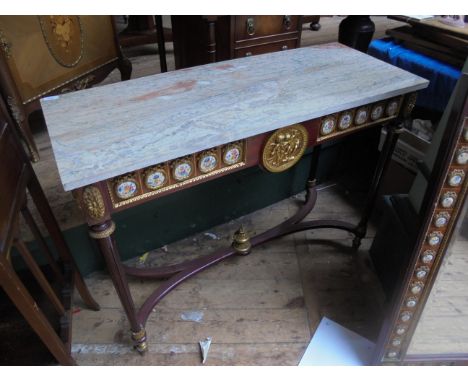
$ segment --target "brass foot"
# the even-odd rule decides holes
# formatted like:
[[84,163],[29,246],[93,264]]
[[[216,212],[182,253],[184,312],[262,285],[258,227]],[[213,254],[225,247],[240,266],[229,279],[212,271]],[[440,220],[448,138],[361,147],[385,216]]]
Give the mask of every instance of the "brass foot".
[[232,248],[236,250],[236,252],[240,255],[246,255],[250,253],[251,249],[250,237],[249,236],[245,230],[243,226],[241,226],[235,233],[233,239]]
[[140,354],[144,354],[148,349],[146,338],[146,332],[145,328],[141,327],[140,331],[136,332],[131,331],[131,335],[133,342],[134,340],[134,347]]

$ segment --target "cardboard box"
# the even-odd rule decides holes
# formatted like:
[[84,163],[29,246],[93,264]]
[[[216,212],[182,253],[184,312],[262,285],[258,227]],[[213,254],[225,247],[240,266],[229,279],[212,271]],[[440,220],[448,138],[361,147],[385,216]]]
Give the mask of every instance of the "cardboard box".
[[[404,130],[400,135],[395,148],[392,158],[392,160],[398,163],[415,174],[419,171],[416,163],[423,158],[430,144],[431,143],[407,130]],[[379,145],[379,150],[382,149],[387,134],[386,130],[382,129]]]

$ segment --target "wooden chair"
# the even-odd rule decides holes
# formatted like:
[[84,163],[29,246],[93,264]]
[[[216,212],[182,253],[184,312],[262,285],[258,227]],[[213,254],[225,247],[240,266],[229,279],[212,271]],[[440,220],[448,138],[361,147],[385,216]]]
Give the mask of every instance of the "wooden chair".
[[28,15],[0,15],[0,92],[6,103],[20,137],[22,138],[33,161],[39,161],[39,152],[33,137],[33,130],[44,127],[41,115],[40,98],[88,88],[102,81],[116,68],[120,71],[122,81],[131,78],[132,64],[122,53],[113,16],[102,15],[64,16],[44,15],[40,16]]
[[[0,99],[0,182],[2,189],[0,200],[0,285],[22,315],[59,363],[63,365],[71,365],[76,364],[71,356],[71,298],[73,287],[76,286],[85,304],[93,310],[99,310],[99,306],[91,296],[74,261],[27,156],[13,128],[3,100]],[[24,285],[14,268],[12,262],[12,248],[15,248],[56,312],[59,318],[60,330],[55,329],[58,325],[49,319]],[[20,214],[33,234],[53,274],[53,280],[47,277],[20,237],[19,224]],[[56,258],[42,235],[27,203],[33,203],[51,239],[58,257]],[[55,291],[55,284],[61,292]]]

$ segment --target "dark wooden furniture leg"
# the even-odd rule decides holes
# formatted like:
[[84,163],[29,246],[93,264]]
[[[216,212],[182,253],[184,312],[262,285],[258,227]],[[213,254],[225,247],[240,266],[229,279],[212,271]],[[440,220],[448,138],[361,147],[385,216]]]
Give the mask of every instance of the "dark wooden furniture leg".
[[343,44],[349,46],[362,52],[366,53],[375,31],[375,25],[369,16],[348,16],[339,24],[339,36],[338,41]]
[[216,62],[216,22],[217,18],[215,16],[211,17],[212,16],[207,16],[206,18],[208,31],[207,29],[208,36],[207,43],[207,63],[212,63]]
[[387,136],[379,158],[369,192],[366,200],[366,204],[363,211],[361,219],[356,228],[356,235],[352,245],[356,250],[360,246],[362,238],[364,238],[367,232],[367,226],[377,199],[381,181],[390,163],[393,152],[399,136],[402,130],[398,128],[398,120],[387,125]]
[[14,121],[16,130],[26,146],[31,160],[36,163],[39,159],[39,152],[34,140],[29,124],[28,116],[22,103],[20,95],[15,83],[10,73],[10,70],[5,60],[0,56],[0,93],[8,107],[10,114]]
[[122,265],[120,259],[116,243],[112,233],[115,231],[115,224],[111,219],[101,224],[91,226],[89,234],[98,244],[100,251],[104,258],[109,272],[118,295],[130,324],[134,344],[139,353],[143,353],[147,350],[146,333],[144,326],[137,321],[135,305],[128,286],[128,282]]
[[156,15],[158,16],[154,16],[156,25],[158,50],[160,62],[160,65],[161,73],[166,72],[167,72],[166,51],[165,48],[165,39],[163,26],[162,17],[161,15]]
[[37,305],[17,275],[9,262],[7,258],[0,258],[0,284],[11,300],[15,302],[15,305],[20,312],[60,364],[65,365],[75,365],[74,359],[66,352],[62,341],[40,309],[38,309]]

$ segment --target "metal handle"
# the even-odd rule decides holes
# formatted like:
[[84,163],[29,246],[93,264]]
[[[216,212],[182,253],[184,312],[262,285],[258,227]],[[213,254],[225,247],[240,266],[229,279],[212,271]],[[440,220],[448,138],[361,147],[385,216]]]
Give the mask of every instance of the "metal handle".
[[246,21],[247,34],[251,36],[255,34],[254,18],[248,18]]
[[246,51],[245,56],[252,56],[252,53],[251,52],[247,52]]
[[286,30],[290,29],[292,23],[291,20],[291,16],[287,15],[283,17],[283,24]]
[[283,45],[281,49],[283,50],[287,50],[288,48],[288,46],[287,45]]

